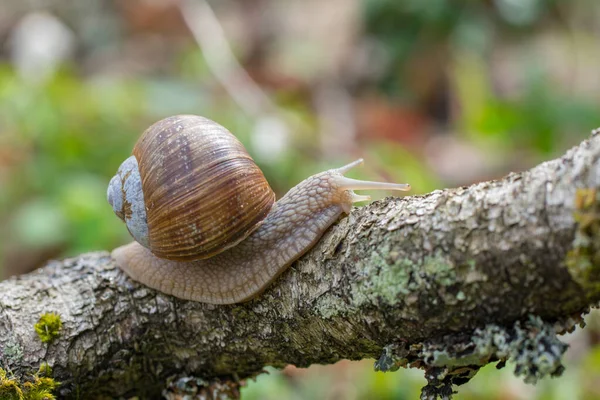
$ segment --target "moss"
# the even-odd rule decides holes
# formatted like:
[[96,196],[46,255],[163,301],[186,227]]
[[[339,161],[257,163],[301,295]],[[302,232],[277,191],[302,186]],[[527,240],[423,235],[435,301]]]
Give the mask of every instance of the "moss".
[[50,367],[44,363],[40,367],[39,371],[33,375],[30,379],[22,383],[14,377],[9,377],[7,372],[0,367],[0,399],[5,400],[52,400],[56,399],[53,393],[60,384],[51,377],[52,372]]
[[38,375],[40,376],[47,377],[51,377],[52,375],[52,368],[46,363],[42,363],[38,371]]
[[54,313],[46,313],[41,316],[38,322],[34,326],[36,332],[43,343],[48,343],[54,340],[58,336],[60,331],[62,327],[62,322],[59,315]]
[[11,400],[21,400],[25,399],[23,391],[20,386],[19,382],[14,378],[9,378],[7,373],[4,369],[0,368],[0,399]]
[[576,193],[574,219],[577,224],[577,228],[572,248],[568,253],[566,257],[566,265],[573,279],[585,289],[589,296],[593,296],[600,293],[600,193],[595,189],[578,189]]
[[355,348],[356,354],[358,359],[373,358],[373,354],[378,354],[381,350],[381,346],[372,340],[365,338],[360,338],[356,340]]

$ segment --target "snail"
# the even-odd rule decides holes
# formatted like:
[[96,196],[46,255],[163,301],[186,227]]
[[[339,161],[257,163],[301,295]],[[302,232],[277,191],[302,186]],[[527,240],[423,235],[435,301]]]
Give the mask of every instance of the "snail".
[[107,198],[117,216],[125,222],[130,233],[136,241],[113,250],[112,256],[116,262],[132,279],[152,288],[183,299],[215,304],[229,304],[247,301],[258,295],[293,262],[313,246],[342,213],[349,213],[353,203],[370,200],[370,196],[358,195],[352,191],[363,189],[410,190],[410,185],[356,180],[343,175],[362,162],[362,158],[345,166],[316,174],[304,180],[275,202],[275,195],[261,171],[235,136],[222,126],[206,118],[192,115],[178,115],[161,120],[147,129],[135,145],[131,157],[125,160],[109,183]]

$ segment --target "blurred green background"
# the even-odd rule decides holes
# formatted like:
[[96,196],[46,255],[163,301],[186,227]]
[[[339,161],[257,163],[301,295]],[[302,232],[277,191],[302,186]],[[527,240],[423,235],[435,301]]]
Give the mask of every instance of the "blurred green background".
[[[600,3],[596,0],[327,0],[212,0],[214,19],[205,0],[189,1],[111,0],[24,2],[0,0],[0,277],[28,272],[48,260],[94,250],[108,250],[129,240],[128,234],[105,201],[106,185],[143,130],[158,119],[178,113],[196,113],[215,120],[236,134],[246,145],[279,196],[309,174],[364,156],[367,165],[354,176],[412,183],[413,194],[500,177],[510,171],[524,169],[563,153],[600,125]],[[372,360],[304,370],[292,368],[259,377],[244,390],[245,398],[414,399],[424,382],[421,371],[402,371],[388,375],[372,372]],[[570,336],[569,366],[562,380],[544,380],[534,388],[511,376],[510,365],[500,372],[489,366],[461,390],[458,398],[519,399],[600,398],[600,362],[598,317],[589,317],[591,328]]]

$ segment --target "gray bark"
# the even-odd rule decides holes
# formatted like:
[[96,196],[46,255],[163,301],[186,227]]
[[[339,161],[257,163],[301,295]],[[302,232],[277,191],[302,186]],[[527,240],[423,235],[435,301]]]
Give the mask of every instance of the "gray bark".
[[[600,187],[600,135],[595,134],[558,160],[546,162],[529,171],[468,187],[436,191],[427,195],[386,199],[355,210],[336,224],[309,253],[302,257],[258,298],[242,305],[218,306],[179,300],[136,284],[115,266],[107,252],[92,253],[50,264],[30,274],[0,282],[0,366],[20,378],[32,373],[44,361],[53,367],[54,377],[62,383],[58,393],[65,398],[138,395],[145,399],[158,397],[169,381],[193,375],[234,394],[238,380],[258,374],[264,366],[327,364],[343,359],[377,358],[376,369],[392,370],[409,365],[424,368],[430,384],[424,389],[423,398],[449,395],[452,385],[466,381],[485,363],[511,358],[517,362],[517,372],[532,382],[547,374],[561,374],[560,358],[565,347],[554,337],[556,332],[567,330],[580,320],[580,314],[600,300],[599,206],[595,195]],[[32,328],[42,313],[58,312],[64,324],[59,336],[52,343],[43,345]]]

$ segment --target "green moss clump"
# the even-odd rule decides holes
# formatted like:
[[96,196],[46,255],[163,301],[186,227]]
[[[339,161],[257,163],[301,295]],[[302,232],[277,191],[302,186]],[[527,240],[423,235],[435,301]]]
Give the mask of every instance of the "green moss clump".
[[578,189],[576,193],[574,218],[578,225],[573,244],[573,248],[569,251],[566,257],[566,264],[573,279],[583,287],[591,294],[600,292],[600,195],[597,190],[588,188],[589,189]]
[[51,377],[52,375],[52,368],[46,363],[42,363],[38,371],[37,375],[44,377]]
[[5,400],[55,400],[56,398],[53,392],[60,384],[51,377],[52,370],[47,364],[43,363],[40,367],[39,371],[31,377],[31,379],[23,383],[19,382],[15,377],[8,377],[7,373],[4,369],[0,368],[0,399]]
[[54,313],[46,313],[41,316],[38,322],[34,326],[36,332],[43,343],[48,343],[55,339],[59,334],[62,327],[62,322],[59,315]]
[[6,371],[0,367],[0,399],[11,400],[24,400],[24,395],[23,391],[20,386],[18,381],[14,378],[9,378]]

